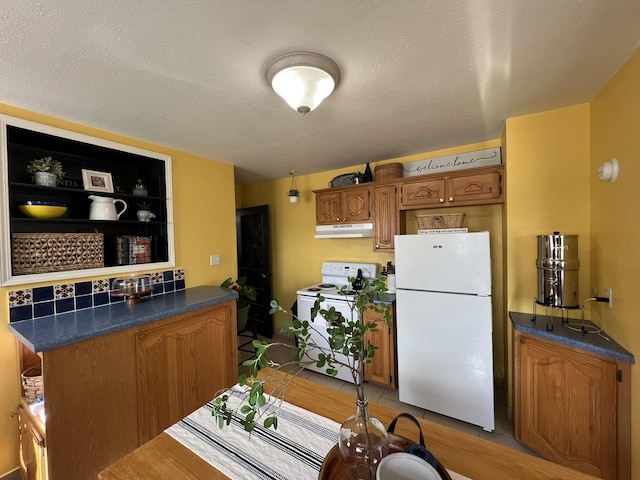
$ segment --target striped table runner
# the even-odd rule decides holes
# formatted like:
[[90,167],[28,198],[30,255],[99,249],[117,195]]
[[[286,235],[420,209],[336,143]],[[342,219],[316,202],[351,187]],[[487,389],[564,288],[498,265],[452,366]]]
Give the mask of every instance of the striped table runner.
[[[317,479],[323,460],[330,450],[338,441],[339,424],[327,418],[283,401],[268,407],[272,409],[278,408],[278,430],[268,429],[258,425],[250,435],[239,423],[240,417],[234,417],[230,426],[219,429],[211,413],[213,409],[213,402],[209,402],[165,431],[165,432],[230,478],[236,480],[270,479],[277,480],[286,480]],[[244,396],[244,388],[237,385],[225,393],[230,395],[228,406],[233,407],[238,406]],[[466,477],[450,472],[453,480],[468,480]]]

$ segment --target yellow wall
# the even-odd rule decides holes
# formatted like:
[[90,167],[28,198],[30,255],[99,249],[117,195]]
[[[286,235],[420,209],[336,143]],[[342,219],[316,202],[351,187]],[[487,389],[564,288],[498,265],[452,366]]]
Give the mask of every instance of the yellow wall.
[[[315,196],[311,190],[327,188],[328,182],[337,175],[353,172],[353,167],[308,175],[296,175],[296,184],[301,193],[299,203],[290,204],[286,194],[290,187],[290,178],[250,185],[242,189],[242,200],[238,207],[269,205],[273,280],[273,293],[287,309],[294,303],[296,290],[319,281],[322,260],[368,262],[379,264],[379,269],[389,261],[395,262],[393,254],[374,252],[372,238],[352,239],[315,239]],[[503,309],[502,218],[502,205],[492,205],[479,207],[465,207],[461,210],[468,214],[464,225],[473,230],[487,230],[491,231],[494,302],[495,371],[498,376],[505,376],[505,352],[503,339],[505,334],[505,317]],[[378,164],[390,162],[407,162],[500,146],[500,142],[496,140],[389,160],[370,165],[373,171]],[[422,212],[417,210],[406,214],[406,233],[415,233],[417,229],[414,215]],[[290,316],[279,314],[275,319],[277,330]],[[442,209],[444,213],[451,213],[452,209]],[[428,213],[436,213],[441,210],[435,209]],[[364,164],[359,170],[364,171]]]
[[[580,264],[579,277],[579,297],[580,303],[590,295],[590,234],[589,211],[590,198],[589,135],[589,104],[575,106],[511,119],[506,122],[506,172],[507,181],[506,222],[506,270],[507,274],[506,311],[533,312],[533,300],[537,294],[537,235],[551,234],[556,230],[563,234],[578,234]],[[512,359],[511,326],[509,321],[506,341],[508,358]],[[507,378],[512,386],[513,364],[509,360]],[[513,391],[509,390],[509,403],[511,406]]]
[[[114,134],[0,104],[0,113],[60,128],[170,155],[172,155],[176,257],[176,268],[184,268],[187,287],[202,285],[218,285],[228,276],[235,276],[237,269],[235,234],[235,195],[233,167],[225,164]],[[10,414],[16,410],[19,397],[19,373],[16,359],[15,338],[6,327],[0,329],[0,435],[0,477],[18,466],[18,446],[17,421]],[[19,287],[0,288],[0,310],[3,322],[8,323],[8,309],[7,292]],[[222,264],[218,267],[209,267],[209,254],[221,254]]]
[[[600,294],[606,287],[613,290],[613,309],[599,303],[597,312],[607,331],[619,343],[634,354],[637,362],[640,351],[640,324],[636,301],[640,282],[640,224],[635,218],[639,206],[640,166],[640,49],[638,49],[595,98],[591,105],[591,158],[589,167],[591,190],[591,284],[597,287]],[[640,478],[640,372],[635,364],[632,368],[632,466],[633,478]],[[599,181],[596,173],[601,163],[615,157],[620,163],[620,175],[615,183]]]

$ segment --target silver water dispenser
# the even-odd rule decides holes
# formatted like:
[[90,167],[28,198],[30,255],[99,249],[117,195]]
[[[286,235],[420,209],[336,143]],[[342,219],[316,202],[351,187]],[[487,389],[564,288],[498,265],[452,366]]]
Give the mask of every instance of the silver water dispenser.
[[578,293],[578,276],[579,270],[578,247],[578,235],[562,235],[557,231],[550,235],[537,235],[538,253],[536,262],[537,268],[537,295],[536,302],[541,305],[558,308],[579,308]]

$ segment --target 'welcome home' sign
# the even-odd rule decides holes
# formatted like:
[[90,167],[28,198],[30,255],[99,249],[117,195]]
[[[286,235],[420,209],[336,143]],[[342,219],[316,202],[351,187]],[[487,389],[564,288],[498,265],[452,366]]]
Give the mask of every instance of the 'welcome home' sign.
[[409,176],[422,175],[431,173],[435,173],[494,165],[498,165],[502,163],[501,156],[501,147],[482,150],[417,161],[403,164],[403,174],[405,177]]

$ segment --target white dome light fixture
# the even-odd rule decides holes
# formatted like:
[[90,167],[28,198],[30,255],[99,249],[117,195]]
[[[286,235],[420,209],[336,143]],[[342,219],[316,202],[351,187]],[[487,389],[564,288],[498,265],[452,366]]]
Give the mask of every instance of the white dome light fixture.
[[311,52],[293,52],[276,57],[266,66],[265,77],[268,83],[278,95],[284,99],[290,107],[299,112],[305,114],[310,112],[317,108],[323,100],[329,96],[340,81],[340,70],[337,64],[329,58],[323,55]]

